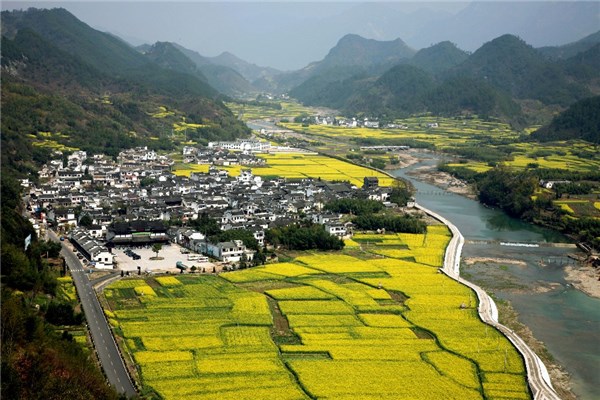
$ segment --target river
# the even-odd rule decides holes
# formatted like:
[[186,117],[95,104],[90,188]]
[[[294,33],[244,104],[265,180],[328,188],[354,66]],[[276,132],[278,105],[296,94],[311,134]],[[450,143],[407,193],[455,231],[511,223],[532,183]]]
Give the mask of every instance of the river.
[[[568,239],[556,232],[529,224],[510,217],[501,211],[485,207],[478,202],[417,180],[406,173],[422,166],[436,165],[440,158],[431,153],[422,153],[423,161],[406,168],[395,170],[391,174],[411,181],[417,190],[416,199],[419,204],[443,216],[457,226],[464,236],[466,241],[462,255],[463,259],[473,257],[512,259],[522,261],[520,265],[505,263],[476,263],[471,265],[461,264],[461,274],[494,294],[497,298],[510,301],[513,307],[519,314],[519,320],[530,328],[536,338],[543,341],[549,351],[570,374],[573,390],[579,399],[600,399],[600,299],[592,298],[573,288],[565,281],[564,266],[570,262],[566,255],[577,250],[557,247],[546,247],[543,243],[568,242]],[[506,246],[500,242],[540,244],[540,247]]]

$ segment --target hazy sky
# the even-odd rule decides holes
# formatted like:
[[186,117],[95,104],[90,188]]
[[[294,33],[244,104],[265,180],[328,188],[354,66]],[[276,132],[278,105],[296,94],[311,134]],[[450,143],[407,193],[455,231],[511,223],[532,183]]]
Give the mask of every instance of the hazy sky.
[[[344,34],[353,33],[378,40],[391,40],[399,37],[417,50],[448,38],[464,49],[472,52],[484,42],[504,33],[515,33],[529,41],[527,29],[540,29],[547,25],[551,34],[543,32],[531,39],[533,45],[560,44],[552,41],[570,41],[591,33],[590,22],[579,24],[579,30],[560,37],[562,27],[554,22],[522,20],[526,18],[539,18],[539,2],[533,2],[529,11],[514,13],[514,4],[504,2],[484,3],[497,5],[495,10],[480,11],[470,2],[442,1],[434,2],[419,2],[395,1],[382,3],[373,1],[306,2],[278,1],[229,1],[214,2],[192,1],[187,2],[143,1],[118,2],[114,1],[12,2],[3,0],[2,9],[35,7],[40,8],[63,7],[94,28],[116,34],[134,45],[164,41],[176,42],[206,56],[215,56],[224,51],[228,51],[247,61],[286,70],[301,68],[310,62],[322,59]],[[501,19],[510,17],[516,26],[508,27]],[[460,18],[468,15],[473,26],[468,26]],[[561,15],[547,16],[560,19]],[[504,31],[510,28],[516,32]],[[487,17],[496,21],[486,21]]]

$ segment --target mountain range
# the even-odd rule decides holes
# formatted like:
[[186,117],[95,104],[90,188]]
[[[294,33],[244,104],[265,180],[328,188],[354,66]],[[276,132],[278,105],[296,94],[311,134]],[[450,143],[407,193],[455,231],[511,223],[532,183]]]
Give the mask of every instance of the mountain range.
[[225,96],[253,98],[260,92],[289,93],[306,104],[332,107],[348,114],[361,113],[386,119],[421,112],[441,114],[471,113],[502,118],[517,124],[529,122],[541,110],[558,111],[600,92],[600,32],[563,46],[534,48],[515,35],[502,35],[488,42],[472,53],[462,50],[448,40],[417,51],[400,39],[379,41],[352,34],[343,36],[324,58],[296,71],[283,72],[249,63],[228,52],[209,58],[173,42],[160,42],[135,48],[117,37],[91,28],[64,9],[30,10],[2,12],[2,165],[24,174],[32,170],[32,161],[44,159],[54,149],[63,146],[115,154],[122,148],[145,144],[157,149],[170,147],[174,125],[183,122],[201,124],[190,136],[198,142],[244,136],[249,130],[221,103]]
[[221,101],[222,95],[207,83],[207,78],[199,71],[193,71],[194,65],[187,57],[165,52],[153,59],[142,54],[123,41],[111,35],[94,30],[63,9],[42,10],[30,9],[26,11],[2,12],[2,77],[2,170],[24,175],[34,170],[33,161],[47,159],[53,150],[66,147],[116,155],[121,149],[139,145],[146,145],[156,149],[167,149],[173,146],[171,135],[175,123],[194,123],[202,125],[188,136],[199,142],[248,135],[249,129],[237,119]]
[[[600,93],[600,35],[594,34],[574,43],[552,48],[536,49],[516,36],[505,34],[486,43],[471,54],[460,49],[453,43],[445,41],[416,52],[396,49],[387,54],[379,54],[364,61],[362,55],[386,48],[381,41],[377,43],[352,35],[343,38],[321,62],[314,63],[299,71],[276,76],[275,80],[281,83],[280,88],[285,89],[291,77],[304,79],[289,90],[291,95],[308,105],[333,107],[347,113],[363,112],[369,115],[391,118],[418,112],[431,112],[439,114],[474,113],[483,116],[501,117],[514,123],[531,123],[533,115],[527,115],[533,103],[536,111],[542,108],[562,109],[579,100]],[[353,53],[360,55],[351,61]],[[395,65],[390,68],[389,59]]]

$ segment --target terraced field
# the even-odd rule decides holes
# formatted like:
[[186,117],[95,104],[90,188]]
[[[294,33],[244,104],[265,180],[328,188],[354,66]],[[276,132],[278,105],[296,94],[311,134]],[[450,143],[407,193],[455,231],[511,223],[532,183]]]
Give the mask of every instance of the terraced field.
[[[305,253],[290,262],[226,273],[216,276],[192,275],[122,280],[108,287],[105,292],[111,311],[107,311],[117,333],[121,334],[139,369],[140,377],[146,392],[153,390],[166,399],[306,399],[311,398],[360,399],[412,399],[416,398],[465,399],[530,399],[522,359],[512,345],[498,332],[481,322],[477,313],[476,296],[468,289],[437,271],[450,234],[444,226],[430,226],[424,235],[356,235],[355,242],[363,251],[359,257],[341,253]],[[397,249],[400,253],[384,257],[385,252]]]

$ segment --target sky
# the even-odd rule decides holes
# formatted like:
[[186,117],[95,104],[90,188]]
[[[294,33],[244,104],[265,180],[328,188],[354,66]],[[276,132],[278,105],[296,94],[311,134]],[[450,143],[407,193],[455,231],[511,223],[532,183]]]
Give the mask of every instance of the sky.
[[[206,56],[216,56],[226,50],[249,62],[282,70],[298,69],[323,58],[342,36],[351,33],[378,40],[392,40],[399,37],[416,50],[447,39],[453,41],[465,50],[474,51],[482,44],[504,33],[516,33],[534,45],[563,44],[594,32],[594,19],[581,23],[578,19],[569,25],[570,32],[556,22],[565,17],[564,10],[539,11],[547,2],[534,2],[522,12],[515,12],[515,3],[499,1],[490,2],[450,1],[425,2],[395,1],[382,2],[372,1],[298,2],[280,0],[276,1],[223,1],[217,2],[199,1],[177,2],[155,1],[64,1],[60,2],[48,1],[2,1],[2,9],[63,7],[93,28],[115,34],[134,45],[159,41],[172,41]],[[547,21],[539,17],[547,14]],[[586,18],[580,15],[571,18]]]

